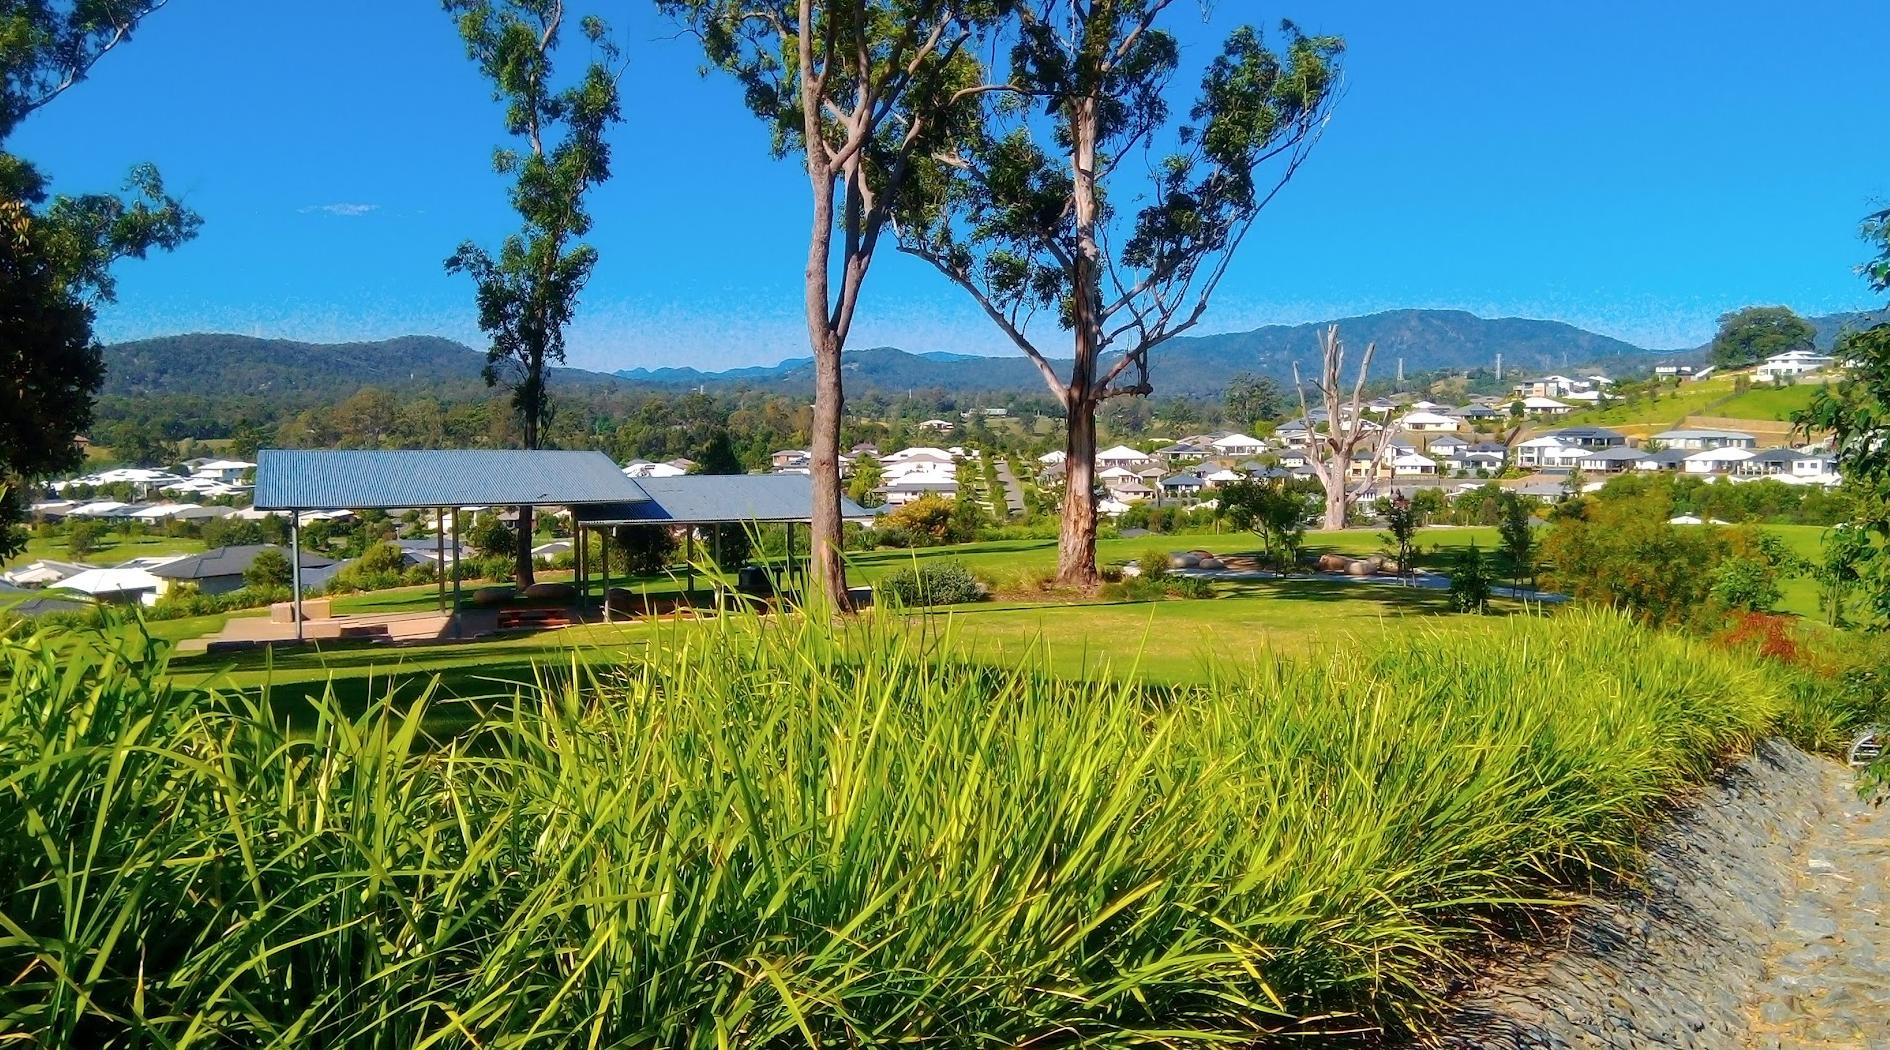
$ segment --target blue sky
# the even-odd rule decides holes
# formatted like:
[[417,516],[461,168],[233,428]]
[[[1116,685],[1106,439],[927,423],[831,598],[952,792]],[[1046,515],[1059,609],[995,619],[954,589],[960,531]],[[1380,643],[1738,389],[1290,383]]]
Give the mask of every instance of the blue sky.
[[[1883,12],[1878,0],[1759,3],[1414,4],[1344,0],[1219,0],[1211,24],[1189,15],[1177,23],[1190,61],[1200,63],[1237,19],[1271,28],[1282,17],[1347,38],[1347,93],[1314,157],[1266,214],[1227,278],[1202,330],[1223,332],[1415,305],[1561,319],[1657,348],[1701,343],[1724,309],[1780,301],[1810,314],[1877,305],[1852,270],[1866,251],[1855,233],[1861,215],[1890,198],[1890,80],[1881,76]],[[99,318],[104,339],[211,330],[322,340],[437,333],[479,345],[469,284],[440,265],[463,237],[494,245],[512,224],[501,183],[487,165],[500,131],[498,112],[436,5],[422,0],[337,0],[321,5],[172,0],[126,49],[106,57],[92,78],[27,123],[9,143],[72,192],[115,186],[131,163],[151,160],[206,219],[202,236],[173,255],[121,266],[120,300]],[[698,77],[698,54],[643,0],[597,2],[631,57],[613,179],[594,199],[600,262],[570,336],[571,363],[594,368],[676,365],[722,368],[806,354],[799,295],[808,209],[805,176],[767,154],[766,137],[726,79]],[[1008,345],[958,292],[913,261],[886,255],[875,268],[853,345],[1006,354]]]

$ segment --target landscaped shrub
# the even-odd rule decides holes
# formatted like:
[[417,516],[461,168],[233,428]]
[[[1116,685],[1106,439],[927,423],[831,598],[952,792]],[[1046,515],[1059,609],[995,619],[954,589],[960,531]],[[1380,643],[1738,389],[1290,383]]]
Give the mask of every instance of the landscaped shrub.
[[1170,553],[1163,547],[1152,547],[1145,550],[1137,560],[1138,575],[1143,579],[1151,581],[1160,581],[1167,577],[1170,571]]
[[881,601],[908,607],[961,604],[981,600],[985,594],[985,587],[962,562],[955,560],[927,561],[915,568],[899,570],[884,577],[876,584],[876,592]]
[[0,635],[1,870],[0,1024],[32,1045],[647,1046],[690,1048],[1248,1044],[1272,1034],[1423,1026],[1499,930],[1527,929],[1563,891],[1632,865],[1642,829],[1667,802],[1770,727],[1783,702],[1772,672],[1747,658],[1603,612],[1411,628],[1407,644],[1232,666],[1211,685],[1159,692],[1105,674],[1078,681],[939,655],[935,632],[887,616],[844,623],[730,617],[656,638],[644,658],[591,680],[551,666],[521,701],[452,708],[493,713],[446,741],[427,739],[428,701],[378,704],[349,721],[333,703],[287,713],[260,699],[172,688],[139,632]]

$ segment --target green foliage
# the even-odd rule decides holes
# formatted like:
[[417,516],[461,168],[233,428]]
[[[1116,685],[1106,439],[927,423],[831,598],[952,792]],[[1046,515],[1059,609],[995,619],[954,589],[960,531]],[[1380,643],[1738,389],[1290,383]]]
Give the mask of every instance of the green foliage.
[[900,505],[880,518],[881,527],[888,531],[895,531],[905,536],[911,546],[929,546],[968,540],[974,537],[964,536],[956,531],[955,501],[929,494]]
[[903,607],[962,604],[982,600],[985,596],[985,587],[962,562],[956,560],[926,561],[914,568],[903,569],[885,576],[876,584],[875,589],[881,601]]
[[676,537],[669,527],[660,525],[623,525],[613,530],[613,543],[623,554],[625,571],[634,576],[651,576],[660,574],[670,568],[679,545]]
[[1396,559],[1398,574],[1409,577],[1413,570],[1413,558],[1417,534],[1424,524],[1423,513],[1414,502],[1401,496],[1378,500],[1377,510],[1386,528],[1380,537],[1390,555]]
[[97,550],[103,528],[98,522],[82,520],[70,523],[67,527],[65,544],[67,552],[75,559],[81,559]]
[[479,555],[487,557],[510,556],[515,550],[518,541],[515,532],[494,514],[483,514],[478,516],[464,535],[465,542]]
[[855,503],[863,507],[879,506],[884,500],[877,491],[884,481],[883,467],[875,457],[862,455],[854,459],[847,495]]
[[1781,597],[1776,570],[1762,559],[1748,556],[1733,556],[1723,559],[1713,573],[1711,595],[1720,605],[1732,609],[1756,612],[1770,611]]
[[[952,150],[917,155],[922,192],[902,207],[897,232],[903,250],[926,261],[974,299],[1037,367],[1063,406],[1072,455],[1086,457],[1093,446],[1098,407],[1113,394],[1150,394],[1149,351],[1198,323],[1229,259],[1262,209],[1304,160],[1334,100],[1342,43],[1337,37],[1308,37],[1284,23],[1282,52],[1274,53],[1250,25],[1234,29],[1205,70],[1185,127],[1171,127],[1166,89],[1179,66],[1179,45],[1160,21],[1168,0],[1135,0],[1106,4],[1051,0],[1004,7],[992,53],[1008,55],[1009,69],[987,75],[1013,89],[981,93]],[[1066,584],[1087,585],[1095,579],[1093,493],[1068,492],[1060,570]],[[1072,340],[1067,380],[1057,375],[1061,351],[1049,352],[1029,336],[1029,317],[1053,311]],[[1135,190],[1115,182],[1120,157],[1148,157],[1135,171],[1153,183]]]
[[1273,563],[1288,569],[1297,565],[1308,517],[1315,512],[1316,501],[1311,495],[1284,483],[1243,479],[1223,485],[1216,492],[1220,515],[1235,527],[1256,533],[1262,540],[1265,556]]
[[1487,611],[1492,595],[1492,581],[1483,556],[1476,545],[1472,544],[1458,551],[1452,560],[1450,568],[1449,602],[1454,610],[1461,613],[1481,614]]
[[1143,552],[1136,562],[1140,579],[1155,582],[1165,580],[1170,575],[1170,555],[1164,547],[1150,547]]
[[246,586],[256,589],[285,588],[291,586],[293,574],[290,560],[280,548],[268,547],[257,552],[243,574]]
[[[1861,592],[1864,617],[1873,628],[1890,627],[1890,439],[1890,356],[1890,322],[1881,322],[1866,330],[1849,332],[1841,337],[1835,355],[1850,363],[1837,384],[1817,390],[1809,408],[1793,418],[1797,427],[1831,432],[1838,466],[1852,500],[1851,519],[1861,536],[1848,539],[1846,576],[1854,572],[1857,580],[1848,582]],[[1874,291],[1890,290],[1890,212],[1879,212],[1867,218],[1863,234],[1879,254],[1861,270]]]
[[1285,414],[1287,402],[1278,381],[1269,376],[1241,372],[1229,381],[1223,397],[1223,409],[1227,418],[1241,426],[1248,427],[1258,423],[1277,419]]
[[1256,1031],[1426,1027],[1441,1015],[1440,986],[1473,972],[1493,933],[1548,919],[1565,889],[1632,868],[1641,830],[1721,759],[1767,732],[1786,701],[1774,677],[1744,657],[1597,614],[1513,619],[1388,650],[1345,648],[1317,661],[1282,659],[1170,696],[1109,679],[1075,682],[940,657],[922,632],[797,620],[733,621],[663,637],[645,660],[596,677],[551,669],[521,697],[452,709],[480,720],[442,740],[424,730],[438,701],[389,700],[352,717],[326,699],[291,715],[260,698],[168,686],[159,653],[137,632],[0,634],[0,761],[13,803],[0,809],[0,908],[10,933],[0,944],[0,1016],[33,1046],[268,1044],[286,1032],[320,1047],[519,1044],[682,1047],[1042,1045],[1077,1031],[1098,1047],[1250,1040]]
[[1535,557],[1535,529],[1533,512],[1524,498],[1504,489],[1496,500],[1499,516],[1497,523],[1500,538],[1499,555],[1510,578],[1520,587],[1525,579],[1533,586],[1536,572]]
[[1629,499],[1577,501],[1549,532],[1542,548],[1551,586],[1585,602],[1616,608],[1652,624],[1682,624],[1707,609],[1718,564],[1728,551],[1728,539],[1718,529],[1669,525],[1664,514],[1664,501],[1651,494]]
[[370,547],[354,562],[363,572],[381,574],[400,574],[406,568],[404,551],[397,545],[390,543],[380,543]]
[[1774,355],[1794,350],[1812,350],[1816,332],[1812,325],[1786,306],[1773,307],[1747,307],[1721,316],[1718,329],[1709,346],[1709,355],[1714,365],[1723,368],[1738,367],[1754,364]]
[[22,495],[41,477],[76,466],[81,458],[73,440],[92,423],[95,396],[103,380],[102,356],[91,331],[95,306],[116,298],[111,265],[123,258],[142,258],[153,249],[172,249],[195,235],[201,220],[166,194],[155,167],[134,167],[125,184],[127,199],[108,194],[50,195],[46,177],[25,159],[3,149],[21,122],[83,79],[92,66],[160,4],[147,0],[105,4],[96,0],[25,0],[0,7],[0,374],[7,378],[0,386],[0,559],[13,557],[24,547]]

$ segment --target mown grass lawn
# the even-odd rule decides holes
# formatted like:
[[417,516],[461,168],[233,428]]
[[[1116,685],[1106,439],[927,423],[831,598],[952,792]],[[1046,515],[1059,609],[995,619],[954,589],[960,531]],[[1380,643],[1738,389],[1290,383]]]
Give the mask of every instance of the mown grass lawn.
[[197,538],[144,535],[128,537],[121,531],[114,530],[98,535],[94,551],[76,557],[69,552],[65,536],[30,535],[24,552],[4,564],[8,568],[44,559],[78,561],[98,565],[110,565],[134,558],[196,553],[205,549],[203,542]]
[[1735,395],[1715,408],[1715,414],[1736,418],[1790,421],[1795,414],[1808,408],[1814,395],[1822,385],[1808,383],[1781,387],[1757,386]]
[[[1241,666],[1269,653],[1301,653],[1357,638],[1390,639],[1420,623],[1432,626],[1474,622],[1449,613],[1442,592],[1385,585],[1303,580],[1219,582],[1215,599],[1112,603],[1017,600],[1008,590],[997,601],[948,609],[930,625],[954,647],[1003,665],[1026,660],[1056,673],[1087,676],[1135,676],[1163,682],[1201,682],[1213,673],[1238,673]],[[434,682],[441,695],[463,698],[507,694],[534,680],[542,665],[611,665],[635,657],[661,632],[695,629],[687,624],[634,622],[590,625],[499,639],[405,649],[362,643],[328,643],[278,653],[182,654],[172,664],[177,679],[187,684],[218,683],[251,690],[266,683],[286,697],[308,697],[331,687],[353,707],[390,690],[411,696]],[[1052,571],[1057,556],[1055,540],[1009,540],[905,551],[881,551],[852,555],[852,579],[863,584],[929,559],[958,559],[987,578],[1022,581]],[[1255,547],[1251,534],[1224,531],[1101,540],[1098,556],[1105,562],[1125,563],[1151,551],[1201,549],[1230,554]],[[344,613],[423,611],[435,607],[436,589],[430,585],[336,598],[335,608]],[[1437,564],[1447,553],[1472,544],[1491,552],[1499,540],[1493,527],[1423,529],[1420,561]],[[1384,549],[1379,531],[1357,529],[1308,535],[1307,551],[1364,554]],[[152,634],[173,641],[212,634],[230,617],[221,615],[152,623]],[[1782,610],[1814,619],[1818,614],[1815,584],[1808,580],[1784,580]],[[1821,526],[1766,526],[1802,557],[1815,560],[1821,548]],[[634,588],[658,594],[681,590],[680,578],[658,577],[629,581]],[[1498,611],[1515,612],[1521,605],[1505,602]]]

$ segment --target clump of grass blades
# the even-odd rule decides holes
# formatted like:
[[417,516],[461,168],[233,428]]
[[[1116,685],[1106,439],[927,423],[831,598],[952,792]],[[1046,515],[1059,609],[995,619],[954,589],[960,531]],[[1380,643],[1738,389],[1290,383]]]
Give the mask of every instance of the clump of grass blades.
[[0,714],[0,888],[0,1026],[48,1045],[594,1046],[1201,1045],[1296,1032],[1424,1026],[1441,983],[1476,937],[1632,860],[1637,835],[1667,798],[1768,728],[1782,702],[1770,679],[1745,660],[1598,613],[1415,636],[1405,650],[1220,667],[1207,686],[1156,692],[983,666],[946,655],[949,641],[885,618],[842,627],[785,618],[673,629],[645,660],[595,674],[573,661],[447,741],[426,738],[427,701],[347,719],[324,703],[312,728],[290,731],[264,701],[172,691],[137,631],[0,637],[8,693]]

